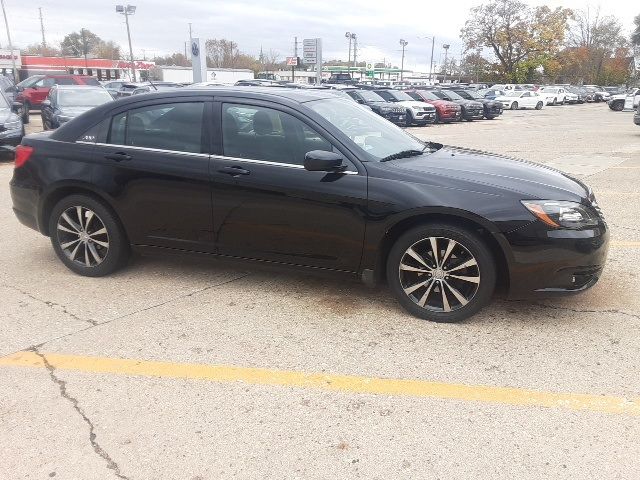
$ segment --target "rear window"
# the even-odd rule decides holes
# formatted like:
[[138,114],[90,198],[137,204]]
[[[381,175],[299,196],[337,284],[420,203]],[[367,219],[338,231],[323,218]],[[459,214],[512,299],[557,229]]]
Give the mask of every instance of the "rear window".
[[54,78],[53,80],[56,85],[74,85],[77,83],[70,77],[57,77],[59,78]]
[[100,84],[98,80],[96,78],[92,77],[84,77],[82,80],[84,84],[94,86],[100,86]]

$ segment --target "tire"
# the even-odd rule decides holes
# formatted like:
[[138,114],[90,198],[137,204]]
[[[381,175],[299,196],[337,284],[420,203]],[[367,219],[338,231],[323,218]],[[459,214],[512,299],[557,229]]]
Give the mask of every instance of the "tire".
[[434,123],[437,124],[441,123],[440,115],[438,111],[436,109],[435,119]]
[[21,109],[21,115],[23,124],[28,124],[29,122],[30,103],[27,101],[25,101]]
[[[92,277],[106,276],[124,266],[130,256],[130,246],[119,220],[112,211],[101,202],[90,196],[79,194],[75,194],[64,198],[57,203],[52,210],[48,223],[51,242],[55,252],[63,263],[71,270],[80,275]],[[86,225],[81,225],[79,218],[87,222]],[[87,220],[89,212],[94,214]],[[81,215],[77,214],[80,208]]]
[[41,115],[42,125],[44,131],[46,131],[50,129],[47,126],[44,116]]
[[517,110],[519,107],[518,102],[513,102],[510,107],[511,110]]
[[553,107],[554,106],[557,106],[558,105],[557,98],[554,98],[552,102]]
[[[394,244],[387,259],[386,270],[388,284],[400,304],[410,313],[422,319],[437,322],[457,322],[467,319],[476,313],[489,302],[494,292],[496,280],[496,270],[494,258],[484,242],[475,234],[463,228],[451,225],[438,223],[419,226],[404,233]],[[436,249],[440,266],[434,261],[432,239],[435,239]],[[457,278],[451,278],[447,273],[447,269],[459,271]],[[446,252],[453,241],[452,249]]]
[[541,101],[537,103],[535,107],[536,110],[541,110],[543,107],[543,101],[542,103]]
[[611,110],[616,111],[622,111],[624,108],[624,101],[617,101],[613,102],[609,105]]

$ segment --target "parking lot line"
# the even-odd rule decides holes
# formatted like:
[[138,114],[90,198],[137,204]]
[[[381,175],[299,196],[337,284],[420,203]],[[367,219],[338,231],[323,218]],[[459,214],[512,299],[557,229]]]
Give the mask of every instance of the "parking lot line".
[[240,382],[249,384],[324,390],[347,393],[395,396],[425,397],[517,406],[541,407],[598,412],[612,414],[640,415],[640,397],[629,399],[621,397],[590,394],[546,392],[519,388],[461,384],[419,380],[385,378],[317,373],[224,365],[210,365],[68,355],[22,351],[0,359],[0,367],[30,367],[104,374],[196,380],[221,383]]

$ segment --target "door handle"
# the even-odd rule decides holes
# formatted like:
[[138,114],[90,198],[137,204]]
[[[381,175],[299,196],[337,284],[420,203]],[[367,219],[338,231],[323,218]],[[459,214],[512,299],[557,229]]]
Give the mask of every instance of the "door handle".
[[123,152],[116,152],[116,153],[105,155],[105,159],[113,160],[118,162],[123,161],[128,161],[132,159],[132,156]]
[[249,175],[250,171],[238,166],[225,166],[218,169],[218,173],[222,173],[227,174],[233,176],[245,175]]

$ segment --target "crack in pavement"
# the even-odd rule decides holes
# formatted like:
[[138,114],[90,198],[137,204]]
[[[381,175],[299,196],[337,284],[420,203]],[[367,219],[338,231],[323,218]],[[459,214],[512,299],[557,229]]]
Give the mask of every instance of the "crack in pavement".
[[15,286],[8,284],[4,283],[2,286],[13,290],[19,293],[45,305],[54,310],[59,311],[67,315],[73,319],[79,321],[88,323],[93,326],[99,325],[97,321],[89,319],[84,319],[73,313],[67,310],[66,306],[48,300],[44,300],[35,296],[32,294]]
[[121,471],[119,466],[96,440],[95,426],[85,413],[83,409],[79,406],[79,401],[67,392],[67,382],[57,377],[55,368],[48,360],[45,355],[40,352],[36,347],[31,347],[28,351],[31,351],[41,358],[46,368],[51,379],[59,388],[61,397],[70,402],[75,410],[89,427],[89,440],[94,451],[97,454],[106,461],[108,469],[112,470],[119,479],[127,480],[131,480],[130,477],[125,476]]
[[[534,302],[533,305],[544,308],[548,309],[566,311],[576,313],[603,313],[618,314],[626,316],[640,320],[640,314],[632,313],[616,309],[597,310],[589,309],[582,309],[567,307],[555,306],[542,303]],[[511,303],[522,303],[517,301],[511,301]]]
[[[243,273],[245,274],[195,290],[186,294],[181,295],[153,305],[139,309],[103,322],[84,321],[90,323],[90,326],[56,337],[46,340],[42,342],[17,351],[8,353],[0,356],[1,357],[11,355],[21,351],[31,351],[42,347],[52,341],[63,339],[94,328],[100,326],[106,325],[111,323],[134,315],[143,312],[180,300],[184,298],[188,298],[199,293],[212,289],[223,286],[250,276],[252,273]],[[5,286],[21,292],[28,296],[44,303],[42,300],[36,298],[25,292],[21,291],[14,286],[2,284]]]

